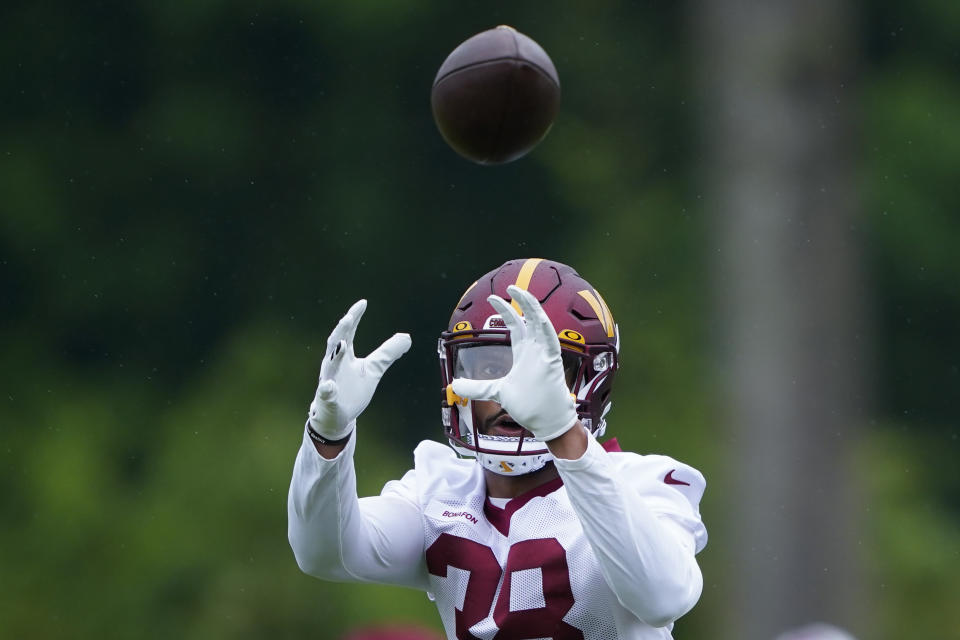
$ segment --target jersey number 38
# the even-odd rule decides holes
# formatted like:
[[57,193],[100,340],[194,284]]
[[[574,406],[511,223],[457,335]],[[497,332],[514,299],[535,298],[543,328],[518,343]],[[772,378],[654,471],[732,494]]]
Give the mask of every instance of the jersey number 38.
[[[448,566],[469,572],[463,608],[455,611],[456,633],[458,640],[477,640],[468,630],[489,616],[493,608],[493,621],[499,630],[495,638],[552,638],[556,640],[584,640],[581,631],[562,620],[574,603],[565,551],[556,538],[522,540],[513,544],[509,550],[505,567],[501,568],[491,548],[468,539],[444,533],[426,551],[427,568],[432,575],[446,578]],[[544,607],[510,610],[512,574],[526,569],[540,569]],[[497,596],[497,588],[502,576],[504,582]]]

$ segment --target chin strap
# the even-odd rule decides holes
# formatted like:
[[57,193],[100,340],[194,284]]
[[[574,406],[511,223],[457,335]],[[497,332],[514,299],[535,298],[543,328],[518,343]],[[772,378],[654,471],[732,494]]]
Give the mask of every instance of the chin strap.
[[550,453],[523,455],[504,455],[480,453],[476,453],[477,460],[483,468],[502,476],[516,476],[523,475],[540,470],[554,458]]

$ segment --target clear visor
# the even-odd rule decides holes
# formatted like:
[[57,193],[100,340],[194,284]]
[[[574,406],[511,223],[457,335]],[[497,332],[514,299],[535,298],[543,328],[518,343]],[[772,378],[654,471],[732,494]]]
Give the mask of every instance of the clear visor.
[[512,365],[512,348],[508,345],[479,345],[462,347],[456,350],[454,373],[455,377],[482,380],[490,380],[506,376]]
[[[458,378],[466,378],[480,380],[489,380],[503,377],[508,374],[513,364],[511,345],[488,345],[465,345],[455,351],[454,376]],[[571,388],[581,363],[577,356],[562,351],[562,357],[567,385]]]

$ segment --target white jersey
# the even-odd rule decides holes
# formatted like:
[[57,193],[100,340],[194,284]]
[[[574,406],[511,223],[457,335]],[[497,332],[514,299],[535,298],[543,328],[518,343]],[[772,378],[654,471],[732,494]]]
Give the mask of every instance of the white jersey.
[[587,452],[578,460],[555,460],[561,477],[496,507],[486,494],[482,468],[471,459],[459,459],[448,446],[425,440],[415,450],[415,468],[385,486],[380,496],[357,499],[352,461],[353,441],[335,460],[324,460],[306,438],[298,456],[289,495],[289,538],[302,570],[325,579],[384,582],[422,589],[436,603],[448,638],[489,640],[549,638],[595,640],[672,638],[673,621],[696,604],[703,582],[694,556],[707,542],[697,505],[705,487],[702,474],[665,456],[645,456],[620,452],[613,441],[610,453],[591,437]]

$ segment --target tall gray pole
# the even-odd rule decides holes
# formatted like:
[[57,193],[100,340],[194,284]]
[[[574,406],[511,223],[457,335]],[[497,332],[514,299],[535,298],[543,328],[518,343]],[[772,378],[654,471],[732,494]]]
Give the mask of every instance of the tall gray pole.
[[726,403],[727,517],[713,526],[730,546],[727,574],[707,580],[729,587],[725,631],[717,637],[741,640],[769,640],[788,627],[819,620],[858,630],[860,516],[863,511],[851,465],[865,402],[865,353],[863,285],[861,281],[855,157],[855,93],[851,84],[855,50],[851,3],[840,0],[785,1],[702,0],[694,5],[693,41],[698,64],[702,134],[704,141],[705,211],[715,222],[709,248],[713,255],[718,369]]

